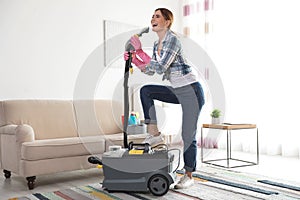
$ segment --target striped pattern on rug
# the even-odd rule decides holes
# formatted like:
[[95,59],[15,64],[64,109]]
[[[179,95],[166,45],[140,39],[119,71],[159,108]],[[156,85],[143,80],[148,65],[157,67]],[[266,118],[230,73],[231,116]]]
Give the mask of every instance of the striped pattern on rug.
[[[206,168],[194,175],[195,181],[195,185],[187,189],[175,190],[172,186],[166,195],[159,197],[154,196],[149,192],[142,193],[124,192],[108,192],[102,188],[102,184],[98,183],[90,184],[86,186],[80,186],[52,192],[36,193],[21,197],[9,199],[12,200],[77,200],[97,200],[101,199],[108,200],[146,200],[150,199],[171,200],[218,200],[222,199],[231,200],[256,200],[260,199],[281,200],[293,200],[297,199],[300,200],[300,196],[298,191],[290,190],[283,188],[274,187],[274,186],[257,182],[262,176],[256,176],[251,174],[241,173],[219,169]],[[178,178],[180,178],[182,172],[179,171]]]
[[156,197],[148,193],[134,193],[116,192],[110,193],[102,189],[102,184],[90,184],[92,185],[76,187],[59,191],[40,193],[35,193],[29,196],[20,197],[18,198],[13,198],[9,200],[27,200],[31,199],[46,200],[99,200],[125,200],[129,199],[136,200],[134,199],[141,200],[159,199],[186,200],[201,199],[201,198],[187,194],[181,193],[171,190],[164,196],[160,197]]

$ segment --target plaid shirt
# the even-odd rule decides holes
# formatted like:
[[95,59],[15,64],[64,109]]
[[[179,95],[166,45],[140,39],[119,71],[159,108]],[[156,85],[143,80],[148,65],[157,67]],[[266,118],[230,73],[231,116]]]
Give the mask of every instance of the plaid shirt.
[[[154,44],[153,51],[153,55],[150,64],[146,68],[144,72],[149,75],[153,75],[154,73],[163,74],[163,80],[168,79],[172,85],[177,87],[186,85],[197,81],[194,75],[188,75],[192,71],[190,66],[187,63],[183,56],[181,44],[179,40],[175,34],[169,30],[168,30],[162,42],[162,48],[158,56],[158,40]],[[183,80],[184,76],[189,77]]]

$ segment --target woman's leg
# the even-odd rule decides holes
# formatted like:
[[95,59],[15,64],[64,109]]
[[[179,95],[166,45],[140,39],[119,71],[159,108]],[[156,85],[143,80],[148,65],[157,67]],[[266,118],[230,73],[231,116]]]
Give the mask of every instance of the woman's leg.
[[192,176],[192,172],[196,171],[197,155],[197,142],[196,138],[197,126],[199,116],[201,109],[204,104],[204,97],[202,88],[199,83],[195,83],[190,85],[175,89],[177,96],[182,107],[183,114],[182,123],[182,138],[184,143],[183,154],[184,162],[184,166],[186,173],[187,177],[183,177],[187,180],[181,180],[176,186],[176,188],[182,188],[189,187],[193,183]]
[[157,124],[156,112],[154,104],[154,100],[158,100],[164,102],[170,103],[174,103],[178,104],[179,103],[177,98],[173,91],[174,89],[168,86],[154,85],[146,85],[141,88],[140,93],[141,102],[142,104],[145,121],[146,124]]
[[184,142],[184,159],[185,165],[184,167],[187,172],[191,172],[195,171],[196,167],[197,147],[197,142],[196,138],[198,118],[199,118],[200,112],[204,103],[204,97],[202,88],[199,83],[195,83],[191,85],[184,88],[179,89],[178,97],[182,106],[183,116],[182,121],[183,119],[182,126],[182,138]]
[[154,100],[157,100],[170,103],[178,103],[178,101],[174,93],[173,92],[173,88],[167,86],[155,85],[147,85],[143,87],[142,87],[140,91],[140,95],[145,119],[145,123],[147,124],[147,131],[149,135],[146,138],[143,142],[152,145],[161,143],[164,140],[159,131],[157,125],[156,112],[154,104]]

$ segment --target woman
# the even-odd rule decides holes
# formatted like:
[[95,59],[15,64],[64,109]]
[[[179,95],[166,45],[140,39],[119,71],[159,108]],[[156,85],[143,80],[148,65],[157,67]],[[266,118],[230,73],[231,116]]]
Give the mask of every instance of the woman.
[[[140,95],[146,124],[147,124],[149,134],[146,138],[144,142],[151,145],[159,143],[163,141],[161,134],[158,129],[154,104],[154,100],[177,104],[181,104],[183,116],[182,117],[182,137],[184,144],[184,154],[183,152],[185,174],[175,186],[177,189],[190,187],[194,182],[192,174],[196,169],[197,141],[196,140],[197,122],[201,109],[204,104],[204,97],[202,88],[183,56],[181,44],[176,35],[170,29],[173,22],[173,16],[172,12],[165,8],[156,9],[151,21],[152,30],[157,33],[158,39],[154,44],[152,59],[142,49],[141,43],[138,37],[134,36],[131,37],[131,43],[135,49],[133,53],[132,63],[133,63],[146,74],[153,75],[154,73],[163,74],[163,80],[169,80],[172,86],[152,85],[146,85],[141,88]],[[125,51],[124,57],[127,61],[129,55]]]

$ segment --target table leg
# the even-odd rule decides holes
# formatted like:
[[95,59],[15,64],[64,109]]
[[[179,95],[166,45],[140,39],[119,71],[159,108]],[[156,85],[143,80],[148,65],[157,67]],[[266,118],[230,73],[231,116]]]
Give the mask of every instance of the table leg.
[[259,164],[259,141],[258,128],[257,129],[257,164]]
[[201,126],[201,135],[200,139],[201,149],[201,162],[203,162],[203,129]]
[[229,167],[229,159],[230,149],[229,151],[230,147],[229,144],[230,146],[229,136],[229,132],[227,129],[227,167]]

